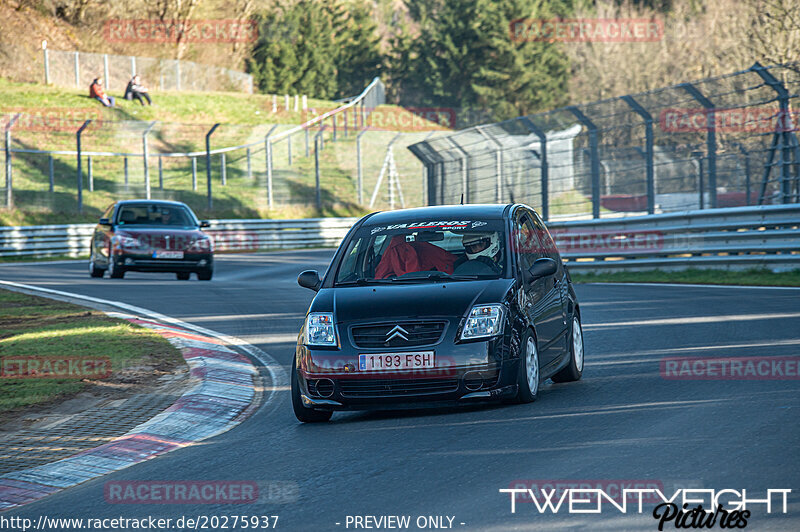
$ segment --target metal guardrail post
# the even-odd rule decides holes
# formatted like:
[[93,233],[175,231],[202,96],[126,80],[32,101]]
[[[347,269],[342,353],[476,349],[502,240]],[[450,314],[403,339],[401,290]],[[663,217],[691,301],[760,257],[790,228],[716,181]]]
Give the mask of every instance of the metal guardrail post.
[[335,142],[337,139],[337,118],[335,114],[331,116],[332,120],[332,123],[333,127],[332,134],[332,140]]
[[287,135],[287,148],[288,166],[291,167],[292,165],[292,142],[291,135]]
[[462,195],[463,203],[468,205],[469,201],[469,166],[469,154],[451,137],[447,137],[450,143],[460,152],[461,156],[462,188]]
[[205,137],[206,155],[206,166],[207,188],[207,208],[210,212],[213,207],[212,184],[211,173],[210,137],[221,124],[216,122],[207,133]]
[[7,208],[13,207],[13,183],[11,147],[11,130],[13,126],[18,120],[22,114],[17,113],[9,122],[6,126],[5,131],[5,143],[4,141],[5,155],[5,204]]
[[707,128],[706,142],[707,146],[708,170],[708,177],[710,193],[710,208],[717,208],[716,161],[716,131],[715,112],[713,103],[706,97],[693,85],[689,83],[683,83],[677,86],[682,88],[703,106],[706,111],[706,124],[711,124]]
[[547,141],[546,134],[527,117],[521,117],[520,120],[523,125],[538,137],[540,144],[540,177],[541,199],[542,206],[541,214],[543,221],[548,221],[549,215],[549,167],[547,155]]
[[162,190],[164,189],[163,180],[163,162],[162,160],[163,158],[160,154],[158,157],[158,169],[159,185],[159,189]]
[[93,167],[93,160],[90,154],[87,158],[87,172],[89,192],[94,192]]
[[363,179],[362,160],[361,137],[370,130],[366,129],[357,134],[356,139],[357,170],[357,198],[359,204],[363,204]]
[[49,192],[54,192],[54,160],[52,155],[48,155],[48,162],[49,188]]
[[226,186],[227,182],[227,173],[226,156],[225,152],[220,154],[221,164],[221,178],[222,186]]
[[600,187],[599,140],[599,134],[597,126],[582,112],[575,106],[566,107],[581,123],[587,127],[589,133],[590,155],[591,186],[592,192],[592,214],[593,218],[600,218]]
[[268,203],[268,208],[273,208],[273,172],[272,149],[271,143],[269,139],[270,137],[278,126],[274,124],[265,137],[265,156],[267,189]]
[[80,88],[80,76],[79,57],[79,53],[77,50],[74,54],[74,70],[75,84],[76,88]]
[[[773,146],[777,147],[775,142],[780,134],[781,154],[781,197],[784,204],[791,202],[791,161],[793,144],[792,135],[797,125],[791,125],[792,116],[789,107],[790,94],[782,83],[776,78],[763,66],[758,61],[749,69],[755,72],[775,91],[778,96],[779,108],[779,118],[775,132]],[[763,183],[766,184],[767,171]],[[772,152],[769,157],[772,158]]]
[[45,82],[46,86],[50,84],[50,69],[49,56],[49,52],[47,48],[46,41],[43,41],[42,45],[43,49],[43,53]]
[[645,125],[645,152],[646,174],[647,208],[648,214],[653,214],[655,209],[655,189],[654,166],[653,116],[647,111],[630,95],[622,96],[622,100],[630,106],[634,112],[643,118]]
[[124,172],[124,184],[126,191],[128,190],[129,186],[129,161],[127,156],[125,156],[123,160]]
[[195,157],[191,157],[192,179],[192,189],[193,191],[197,191],[197,158]]
[[247,176],[251,181],[253,177],[252,171],[251,152],[251,148],[247,146],[246,151]]
[[93,121],[90,119],[85,121],[77,131],[76,134],[77,167],[77,194],[78,212],[83,213],[83,200],[82,189],[83,191],[82,176],[81,137],[83,132],[89,125]]
[[320,137],[324,131],[322,127],[315,137],[315,152],[314,150],[315,158],[315,202],[317,210],[321,212],[321,194],[320,171],[319,155],[320,147]]
[[152,121],[144,131],[142,135],[143,149],[143,159],[144,175],[146,195],[146,199],[151,199],[151,194],[150,179],[148,157],[149,157],[147,137],[149,133],[158,122]]
[[482,136],[494,144],[496,149],[495,151],[496,167],[496,197],[495,199],[496,203],[501,203],[502,199],[503,171],[503,167],[502,146],[493,135],[488,134],[483,127],[479,126],[475,128]]

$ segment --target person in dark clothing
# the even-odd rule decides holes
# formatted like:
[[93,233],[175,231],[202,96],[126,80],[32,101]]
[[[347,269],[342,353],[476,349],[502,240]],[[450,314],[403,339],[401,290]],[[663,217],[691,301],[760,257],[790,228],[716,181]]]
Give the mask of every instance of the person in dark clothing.
[[143,86],[139,75],[134,75],[128,83],[125,92],[125,99],[130,100],[137,99],[141,105],[144,105],[144,101],[146,98],[148,106],[153,104],[147,87]]
[[113,96],[108,96],[104,93],[103,86],[103,79],[104,78],[100,77],[95,78],[90,86],[89,94],[91,98],[93,98],[101,102],[104,106],[109,107],[115,107],[115,100]]

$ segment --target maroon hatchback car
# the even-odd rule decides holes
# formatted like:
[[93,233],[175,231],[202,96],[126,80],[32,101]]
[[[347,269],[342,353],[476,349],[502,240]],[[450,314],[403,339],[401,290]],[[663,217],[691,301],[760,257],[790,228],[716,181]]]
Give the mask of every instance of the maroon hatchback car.
[[107,271],[110,278],[123,278],[127,271],[154,272],[175,272],[178,280],[188,280],[192,272],[196,273],[199,280],[212,280],[214,267],[213,256],[214,248],[213,239],[201,230],[209,226],[208,222],[199,220],[188,206],[179,202],[155,200],[126,200],[116,202],[106,210],[95,229],[92,239],[89,272],[92,277],[103,277]]

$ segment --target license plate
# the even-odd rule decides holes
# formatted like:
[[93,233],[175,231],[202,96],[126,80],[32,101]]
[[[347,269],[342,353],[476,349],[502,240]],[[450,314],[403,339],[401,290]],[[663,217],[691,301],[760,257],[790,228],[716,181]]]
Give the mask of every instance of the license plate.
[[384,353],[368,354],[359,354],[359,370],[364,371],[376,371],[399,370],[418,369],[435,368],[434,351],[424,351],[422,352]]
[[172,259],[184,259],[184,251],[173,251],[161,250],[157,250],[153,252],[153,258]]

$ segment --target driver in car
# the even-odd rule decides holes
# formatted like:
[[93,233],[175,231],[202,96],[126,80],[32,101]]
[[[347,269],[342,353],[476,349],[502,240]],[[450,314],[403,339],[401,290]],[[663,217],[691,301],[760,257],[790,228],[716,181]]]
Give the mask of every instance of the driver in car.
[[466,260],[460,264],[456,265],[456,274],[471,274],[492,273],[499,274],[502,270],[502,249],[499,234],[496,232],[479,232],[475,233],[466,233],[462,235],[462,241],[465,251]]

